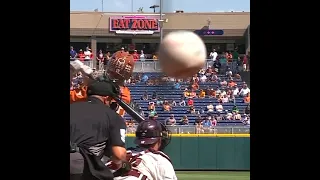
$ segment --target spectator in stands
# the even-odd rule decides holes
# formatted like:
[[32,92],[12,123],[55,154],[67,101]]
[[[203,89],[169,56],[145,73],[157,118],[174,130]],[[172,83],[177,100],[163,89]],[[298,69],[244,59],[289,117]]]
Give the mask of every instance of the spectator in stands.
[[194,101],[190,98],[190,100],[189,98],[187,102],[188,106],[193,106],[194,105]]
[[250,116],[246,115],[244,115],[243,124],[247,126],[250,126]]
[[145,91],[141,98],[143,100],[148,100],[149,98],[148,92],[146,91]]
[[233,80],[230,80],[228,84],[228,87],[233,87],[237,85]]
[[151,100],[157,100],[158,96],[156,92],[157,91],[154,91],[151,98],[153,99]]
[[100,69],[102,70],[104,67],[103,68],[104,58],[104,53],[103,55],[102,50],[98,50],[100,51],[98,52],[96,58],[97,62],[96,66],[97,64],[97,69],[101,70]]
[[152,57],[153,60],[158,60],[158,58],[157,53],[154,53]]
[[248,94],[244,97],[243,101],[244,99],[244,103],[250,103],[250,93],[246,93]]
[[218,122],[219,121],[225,120],[224,116],[220,114],[222,113],[218,112],[217,113],[215,116],[215,118]]
[[183,97],[181,97],[179,104],[181,106],[186,106],[185,98]]
[[222,80],[220,83],[221,87],[226,87],[228,84],[226,80]]
[[86,60],[85,59],[85,56],[83,51],[81,48],[79,51],[78,57],[79,55],[79,60],[82,61]]
[[196,112],[195,107],[194,106],[190,106],[188,110],[187,109],[187,113],[191,114],[195,114]]
[[233,114],[229,111],[227,111],[227,113],[225,117],[226,120],[233,120]]
[[176,90],[180,90],[181,86],[181,85],[177,79],[173,86],[173,89]]
[[226,72],[226,76],[228,79],[232,78],[232,71],[230,67],[228,67]]
[[174,118],[174,114],[171,114],[170,117],[166,118],[165,123],[167,125],[169,125],[174,126],[176,123],[176,119]]
[[210,77],[213,72],[213,70],[211,66],[210,67],[210,64],[206,70],[205,75],[209,77],[209,75]]
[[207,113],[215,112],[214,111],[214,107],[212,103],[208,104],[210,105],[207,105],[206,109],[207,107]]
[[243,84],[243,88],[240,90],[239,94],[241,97],[245,97],[249,92],[250,94],[250,90],[247,86],[247,84]]
[[212,74],[209,79],[211,82],[218,82],[216,81],[220,80],[216,74]]
[[188,99],[195,98],[196,97],[196,93],[193,91],[188,90],[184,92],[184,97]]
[[137,73],[134,78],[135,78],[136,82],[141,82],[142,77],[140,73]]
[[191,81],[193,81],[190,83],[198,83],[200,80],[198,76],[197,75],[196,73],[195,76],[194,74]]
[[181,125],[189,125],[189,121],[187,115],[184,115],[180,121]]
[[221,64],[219,59],[217,60],[213,63],[214,72],[217,74],[219,73],[220,75]]
[[203,120],[201,116],[198,116],[196,119],[195,123],[196,127],[196,133],[199,134],[204,132],[203,127],[202,123],[203,125]]
[[203,69],[203,68],[199,70],[198,74],[201,75],[205,75],[206,69]]
[[217,126],[217,120],[214,118],[212,118],[212,125],[213,127]]
[[229,64],[232,64],[233,57],[231,52],[230,51],[226,53],[226,56]]
[[216,111],[218,112],[222,112],[224,109],[221,103],[219,102],[215,107]]
[[207,76],[205,75],[201,75],[200,78],[200,82],[203,83],[207,82]]
[[85,61],[87,61],[91,60],[91,54],[92,56],[91,49],[88,47],[86,47],[86,51],[84,51],[85,59]]
[[237,80],[241,80],[241,76],[238,72],[237,74],[235,74],[234,78]]
[[126,122],[127,128],[127,132],[128,134],[132,134],[135,133],[136,129],[135,128],[135,124],[133,120],[131,119],[127,121]]
[[249,103],[245,109],[245,112],[244,113],[248,115],[249,113],[250,115],[250,105]]
[[155,109],[155,107],[154,107],[150,110],[149,115],[149,117],[153,117],[154,118],[158,117],[158,115]]
[[222,97],[226,95],[227,94],[225,89],[222,89],[220,94],[221,96]]
[[205,92],[202,88],[199,93],[199,98],[201,98],[201,99],[205,98],[206,93]]
[[177,106],[177,104],[175,100],[169,100],[169,103],[171,107]]
[[167,100],[165,100],[163,104],[163,111],[171,111],[172,109],[172,108]]
[[221,91],[219,87],[217,87],[216,92],[216,97],[221,94]]
[[229,102],[234,103],[235,103],[235,95],[234,97],[232,90],[229,96]]
[[239,88],[236,86],[234,86],[233,93],[234,96],[237,97],[238,97],[239,93]]
[[77,53],[74,49],[72,45],[70,48],[70,58],[76,58],[77,57]]
[[146,57],[146,55],[145,55],[143,50],[140,51],[140,56],[139,57],[140,61],[145,61]]
[[144,74],[141,79],[141,83],[142,82],[146,83],[149,79],[148,75],[146,74]]
[[194,82],[191,86],[192,91],[197,91],[199,89],[199,85],[198,82]]
[[131,85],[135,85],[136,84],[136,80],[134,78],[130,78],[129,84]]
[[211,98],[216,98],[216,90],[215,90],[212,88],[211,88],[208,93],[210,99]]
[[227,72],[226,71],[227,64],[227,60],[224,54],[221,56],[220,56],[219,60],[221,64],[220,72],[223,73]]
[[218,54],[214,48],[211,53],[210,51],[210,53],[209,57],[211,58],[213,62],[215,62],[218,56]]
[[162,106],[164,102],[162,98],[163,97],[158,97],[156,103],[157,106]]
[[205,120],[204,120],[202,124],[203,125],[203,129],[206,133],[207,132],[211,133],[212,131],[212,124],[211,117],[209,116],[207,116]]
[[241,114],[240,116],[239,112],[233,112],[233,120],[241,120]]
[[227,95],[224,95],[224,97],[223,95],[221,99],[222,103],[228,103],[229,101],[229,97],[228,99]]
[[149,102],[148,109],[149,110],[155,109],[155,103],[153,102]]
[[137,50],[134,50],[133,55],[132,53],[134,61],[138,61],[139,59],[139,53],[138,55]]
[[154,84],[154,80],[152,79],[150,79],[145,83],[149,86],[153,86]]
[[232,109],[232,112],[239,113],[239,107],[238,109],[237,105],[234,105]]
[[111,58],[111,56],[110,52],[107,52],[104,59],[104,67],[105,65],[104,69],[108,69],[107,68],[108,63]]

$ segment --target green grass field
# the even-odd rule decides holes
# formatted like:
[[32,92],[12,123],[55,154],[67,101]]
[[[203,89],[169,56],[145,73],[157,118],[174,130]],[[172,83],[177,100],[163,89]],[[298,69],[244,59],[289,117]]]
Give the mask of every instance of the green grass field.
[[241,172],[223,171],[202,171],[204,172],[198,171],[178,171],[176,172],[178,179],[179,180],[249,180],[250,178],[250,172]]

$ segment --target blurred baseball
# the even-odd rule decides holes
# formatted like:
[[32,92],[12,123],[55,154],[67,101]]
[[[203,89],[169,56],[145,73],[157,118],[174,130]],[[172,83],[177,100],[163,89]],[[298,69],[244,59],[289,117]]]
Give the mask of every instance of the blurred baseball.
[[194,33],[189,31],[176,31],[170,33],[165,37],[160,45],[159,50],[159,55],[158,55],[161,67],[163,72],[167,75],[171,77],[180,78],[185,78],[190,77],[195,74],[199,72],[199,70],[205,66],[206,58],[206,48],[204,43],[200,37]]

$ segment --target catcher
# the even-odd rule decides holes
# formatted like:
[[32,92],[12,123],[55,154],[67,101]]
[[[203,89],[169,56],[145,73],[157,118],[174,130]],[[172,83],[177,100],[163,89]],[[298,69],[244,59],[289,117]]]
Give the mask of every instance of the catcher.
[[[130,105],[131,97],[129,88],[124,85],[125,80],[128,80],[131,76],[133,72],[134,64],[134,60],[132,55],[127,52],[121,51],[117,51],[117,52],[113,54],[113,55],[109,61],[107,68],[107,73],[108,77],[116,82],[116,83],[120,88],[120,98],[125,102]],[[125,113],[124,109],[117,104],[111,97],[106,97],[105,100],[105,104],[109,106],[113,109],[122,117],[124,117]],[[81,101],[84,101],[88,98],[84,95],[85,96],[74,96],[78,94],[73,90],[71,91],[70,92],[70,103]],[[88,67],[82,64],[83,65],[79,65],[79,71],[81,71],[83,75],[84,74],[90,74],[93,72]],[[86,89],[86,85],[88,80],[84,78],[85,84],[81,87],[82,91]],[[72,64],[79,63],[77,60],[76,62]],[[73,65],[73,70],[78,68],[75,68]]]
[[169,157],[161,151],[170,143],[171,138],[170,131],[163,124],[158,121],[150,120],[145,120],[140,123],[137,128],[136,133],[136,137],[135,142],[138,146],[135,148],[127,148],[127,160],[131,165],[131,167],[121,168],[112,161],[107,162],[106,164],[113,172],[114,176],[114,180],[177,180],[177,178],[173,166]]

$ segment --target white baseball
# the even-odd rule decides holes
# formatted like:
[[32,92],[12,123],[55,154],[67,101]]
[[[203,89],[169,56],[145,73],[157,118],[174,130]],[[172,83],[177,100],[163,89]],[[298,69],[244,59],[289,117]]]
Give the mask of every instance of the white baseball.
[[158,55],[161,67],[163,72],[167,75],[172,77],[181,78],[185,78],[190,77],[195,74],[199,72],[199,70],[205,66],[207,53],[205,45],[203,41],[199,36],[192,32],[188,31],[174,31],[165,36],[165,37],[160,45],[159,50],[159,55]]

